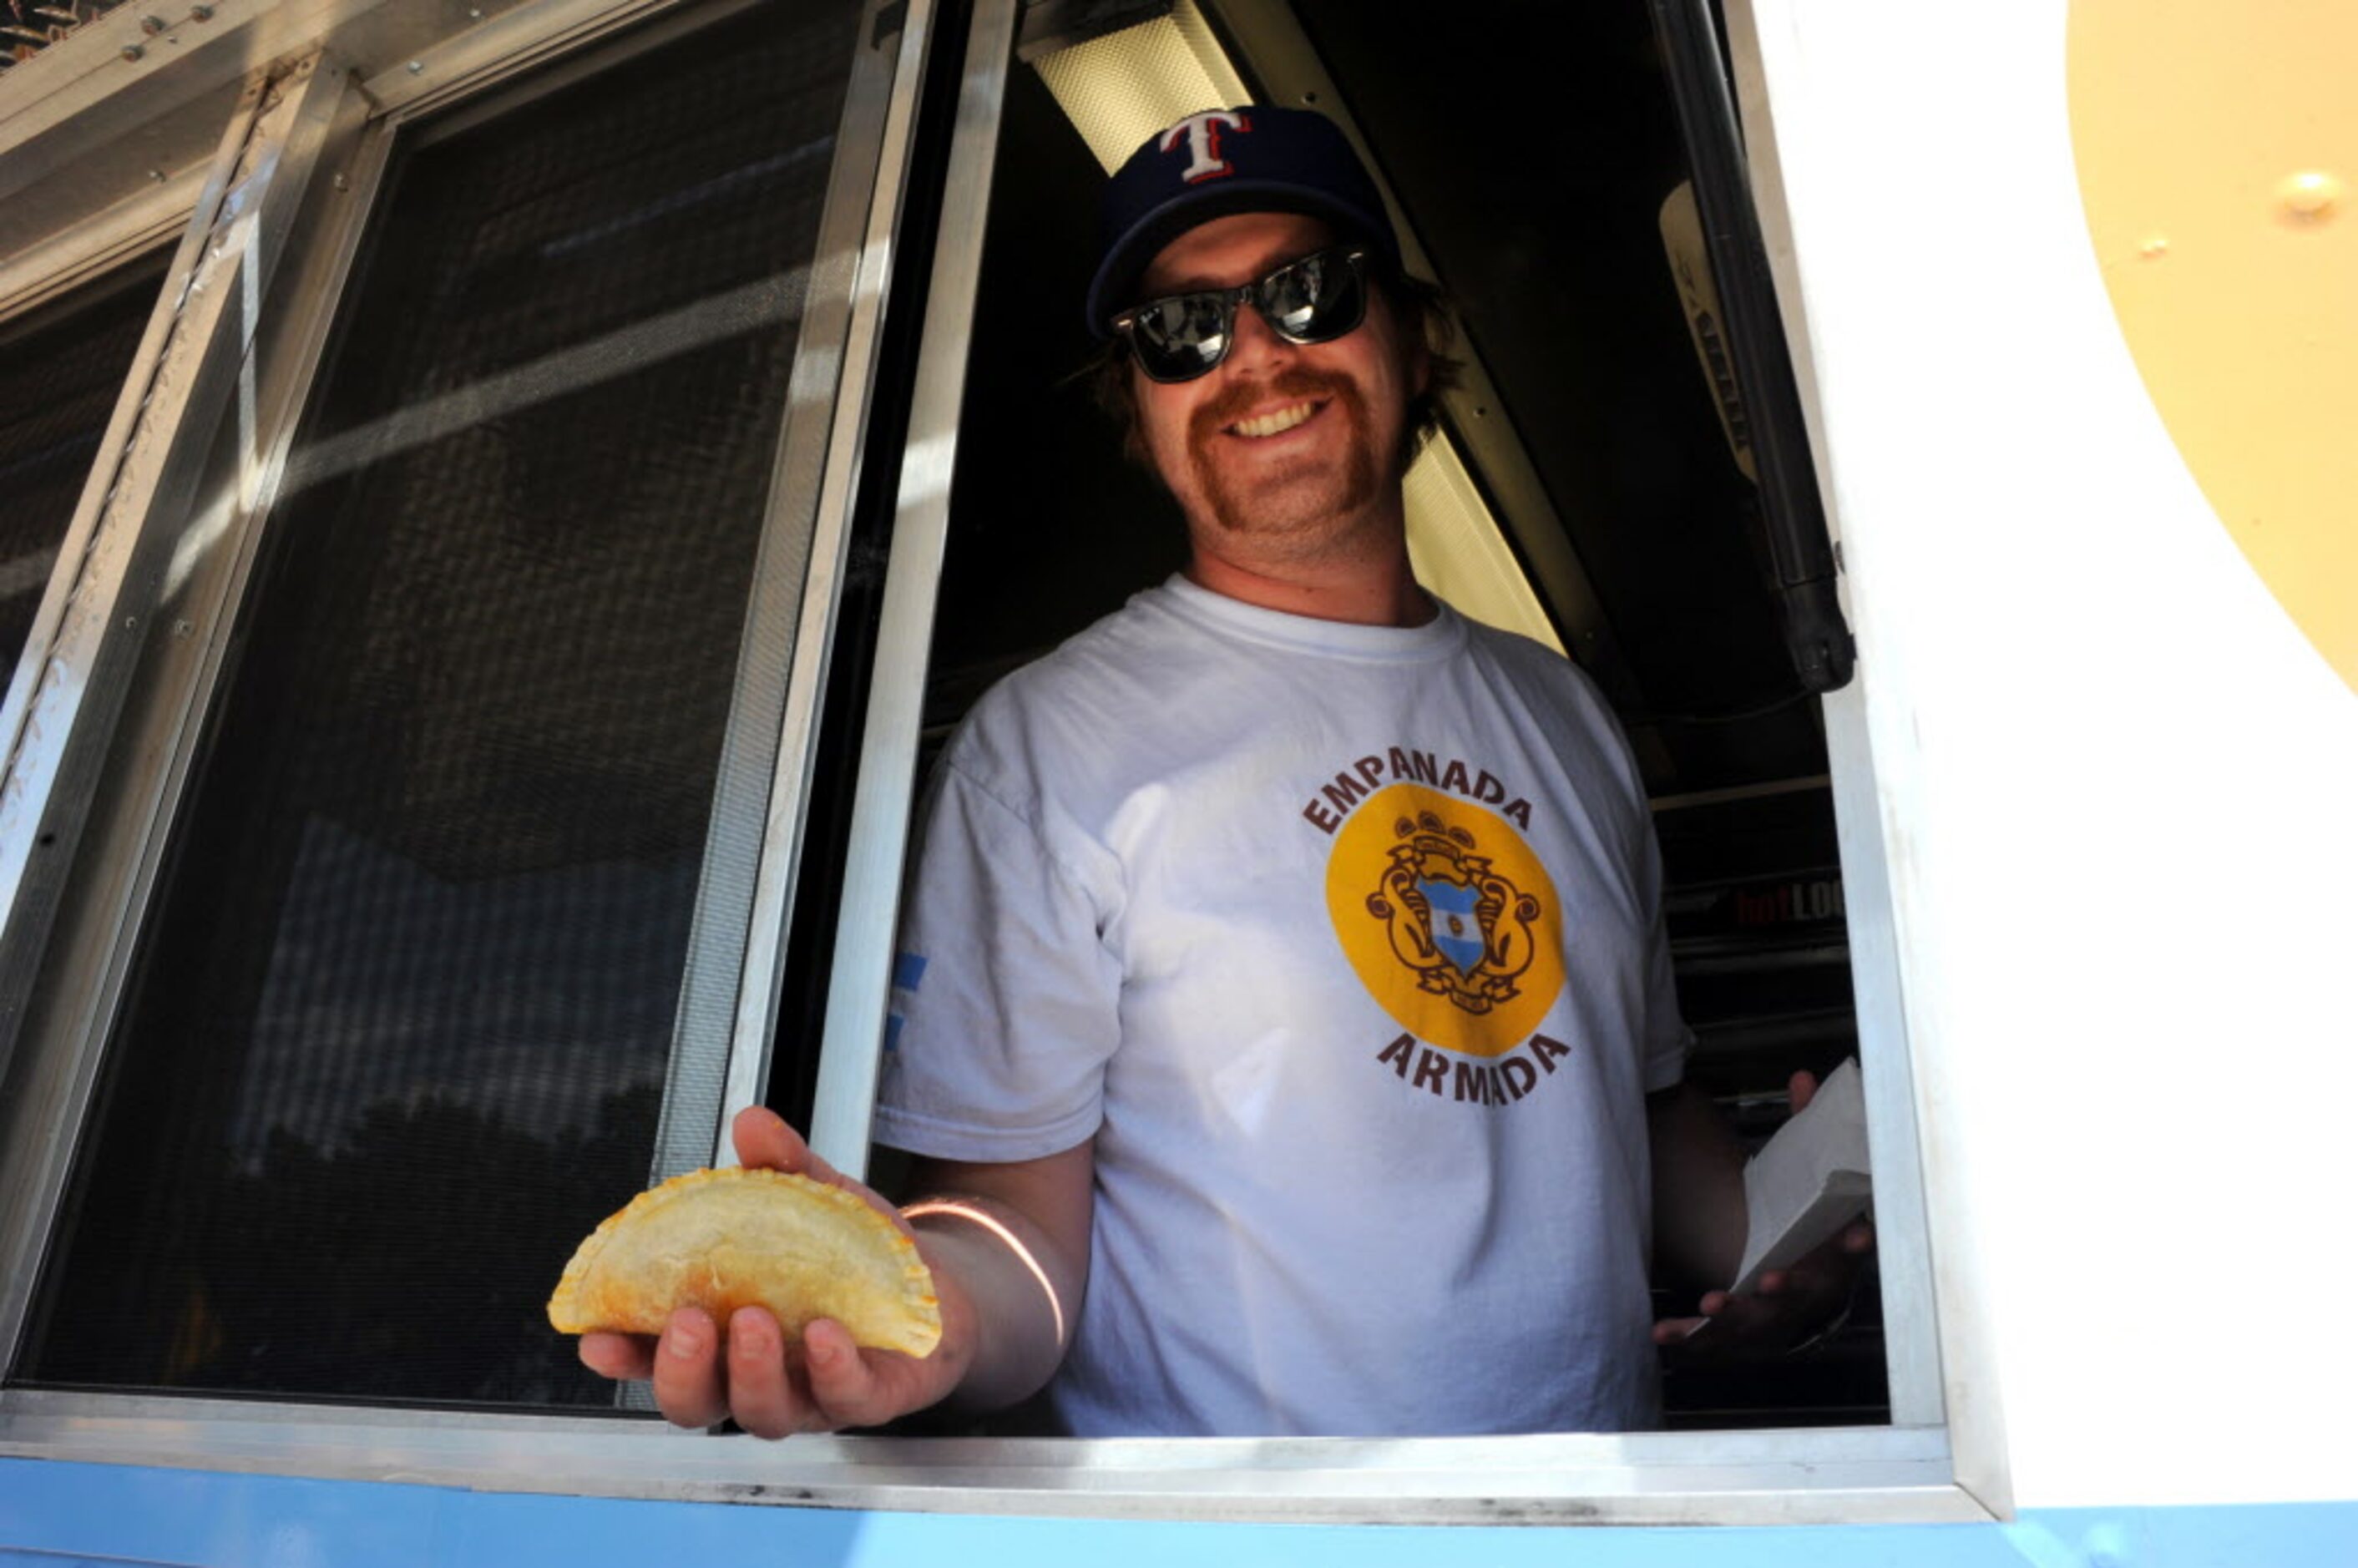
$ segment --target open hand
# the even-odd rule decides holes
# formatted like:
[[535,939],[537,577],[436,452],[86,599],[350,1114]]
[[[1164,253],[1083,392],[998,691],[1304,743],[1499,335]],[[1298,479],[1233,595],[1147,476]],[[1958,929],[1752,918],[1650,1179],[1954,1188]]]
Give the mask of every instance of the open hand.
[[[971,1315],[954,1282],[936,1270],[944,1322],[943,1341],[926,1357],[859,1347],[844,1326],[827,1318],[810,1321],[798,1338],[788,1336],[770,1311],[758,1306],[741,1307],[723,1326],[699,1307],[676,1309],[661,1336],[594,1332],[581,1336],[579,1353],[585,1365],[609,1379],[649,1379],[662,1413],[679,1426],[704,1428],[731,1417],[746,1431],[772,1439],[797,1433],[873,1425],[938,1401],[956,1386],[971,1350]],[[838,1173],[773,1112],[755,1106],[738,1114],[731,1134],[741,1164],[792,1172],[852,1192],[907,1229],[895,1209],[869,1188]]]

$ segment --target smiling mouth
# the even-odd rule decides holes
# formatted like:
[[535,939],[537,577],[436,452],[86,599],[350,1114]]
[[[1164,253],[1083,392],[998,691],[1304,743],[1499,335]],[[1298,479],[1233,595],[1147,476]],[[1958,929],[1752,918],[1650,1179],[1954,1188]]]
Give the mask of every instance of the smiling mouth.
[[1228,433],[1249,438],[1263,438],[1281,434],[1304,423],[1318,410],[1320,404],[1311,401],[1303,401],[1259,416],[1238,421],[1228,427]]

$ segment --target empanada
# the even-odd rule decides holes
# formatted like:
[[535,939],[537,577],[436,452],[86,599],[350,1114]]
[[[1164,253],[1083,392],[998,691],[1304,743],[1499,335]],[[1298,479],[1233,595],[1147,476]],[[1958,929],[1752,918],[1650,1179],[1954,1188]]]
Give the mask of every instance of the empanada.
[[908,1236],[855,1194],[801,1176],[763,1168],[690,1171],[643,1194],[601,1223],[576,1251],[548,1303],[549,1319],[559,1332],[660,1333],[676,1306],[701,1306],[723,1325],[736,1307],[757,1304],[768,1308],[791,1337],[813,1318],[828,1317],[842,1325],[859,1345],[925,1356],[938,1343],[941,1319],[931,1275]]

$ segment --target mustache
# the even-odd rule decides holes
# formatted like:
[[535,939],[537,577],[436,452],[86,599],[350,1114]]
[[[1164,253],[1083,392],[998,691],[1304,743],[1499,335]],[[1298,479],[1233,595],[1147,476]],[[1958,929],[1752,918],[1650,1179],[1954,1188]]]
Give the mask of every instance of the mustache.
[[1264,382],[1235,384],[1195,411],[1191,420],[1191,435],[1198,439],[1206,438],[1276,396],[1294,400],[1329,400],[1355,409],[1360,401],[1357,386],[1346,374],[1293,365]]

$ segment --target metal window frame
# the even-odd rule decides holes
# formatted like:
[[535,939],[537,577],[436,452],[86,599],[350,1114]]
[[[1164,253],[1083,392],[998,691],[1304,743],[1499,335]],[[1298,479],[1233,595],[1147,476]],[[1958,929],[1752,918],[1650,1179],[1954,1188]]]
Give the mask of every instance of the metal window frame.
[[907,198],[925,61],[939,26],[936,0],[912,0],[901,20],[900,46],[878,153],[880,174],[871,186],[855,259],[823,257],[823,265],[852,265],[849,334],[831,420],[782,454],[782,475],[817,470],[824,477],[815,504],[819,525],[808,535],[809,553],[779,719],[781,734],[750,914],[752,935],[739,985],[721,1107],[709,1138],[709,1164],[735,1164],[728,1123],[737,1111],[763,1101],[768,1082],[791,918],[800,870],[800,849],[814,779],[821,709],[831,670],[869,416],[879,373],[884,309],[897,260],[903,208]]
[[[87,1036],[19,1052],[36,976],[48,960],[71,880],[83,898],[126,894],[135,878],[126,864],[71,871],[120,718],[147,652],[185,665],[197,612],[184,605],[167,636],[150,635],[150,618],[168,602],[180,541],[214,533],[265,465],[254,419],[267,395],[258,384],[256,350],[265,331],[260,304],[281,264],[310,178],[356,129],[362,107],[343,67],[317,53],[256,76],[241,95],[118,403],[0,718],[0,1069],[13,1088],[0,1124],[0,1349],[12,1361],[95,1079],[97,1049]],[[50,975],[91,995],[112,988],[97,950],[78,947]],[[216,433],[232,418],[242,438],[225,481],[218,470]]]
[[[87,288],[111,298],[121,276],[147,267],[186,231],[209,170],[197,169],[148,200],[106,214],[105,223],[76,225],[32,252],[0,262],[0,351],[19,330],[40,334],[59,320],[50,312],[71,313],[78,308],[77,295]],[[29,653],[42,642],[38,605],[27,643],[0,683],[0,715],[19,712],[28,704],[31,686],[39,674]],[[70,514],[43,597],[43,602],[70,591],[70,566],[81,557],[69,547],[73,517]],[[126,380],[135,378],[140,345],[134,345],[134,364],[125,368]],[[0,1070],[5,1070],[6,1035],[0,1032]],[[153,312],[142,334],[143,345],[154,325]],[[120,411],[120,397],[109,415],[110,427]],[[160,295],[166,279],[155,285]]]
[[[1666,1524],[1985,1520],[2009,1509],[1992,1430],[1969,1424],[1970,1454],[1952,1447],[1946,1400],[1920,1399],[1924,1368],[1956,1390],[1971,1360],[1942,1357],[1931,1333],[1902,1328],[1913,1370],[1890,1427],[1440,1439],[1118,1440],[800,1438],[784,1444],[701,1441],[653,1422],[0,1390],[0,1454],[609,1497],[1113,1518],[1400,1523]],[[830,999],[815,1144],[849,1169],[862,1166],[914,759],[914,694],[922,687],[997,118],[1015,0],[981,0],[968,50],[885,594],[884,618],[856,800],[851,866]],[[1896,1043],[1870,1098],[1878,1146],[1907,1145],[1877,1163],[1887,1206],[1918,1194],[1913,1232],[1896,1238],[1887,1216],[1883,1261],[1888,1278],[1933,1278],[1942,1293],[1899,1292],[1898,1322],[1938,1316],[1942,1345],[1955,1346],[1953,1271],[1936,1271],[1921,1222],[1914,1103],[1889,920],[1876,929],[1864,891],[1885,884],[1872,762],[1838,702],[1855,702],[1858,686],[1829,702],[1831,748],[1855,923],[1876,933],[1859,964],[1861,1026]],[[836,456],[857,453],[865,394],[829,427],[829,484],[848,507],[851,479]],[[824,677],[825,636],[798,641],[793,690]],[[752,1055],[732,1055],[730,1099],[743,1104],[760,1079]],[[791,906],[790,881],[763,893],[772,933]],[[893,233],[880,182],[868,239]],[[22,1235],[20,1215],[0,1209],[0,1239]],[[853,308],[881,310],[882,279]],[[736,1038],[762,1034],[741,1012]]]
[[0,325],[13,322],[169,246],[186,232],[211,170],[200,166],[152,187],[142,194],[54,235],[28,250],[0,260]]
[[1019,0],[978,0],[967,43],[896,505],[857,780],[809,1140],[815,1152],[849,1174],[865,1175],[914,791],[927,665],[947,535],[949,505],[986,224],[1008,74],[1013,64]]
[[1963,1522],[1989,1516],[1952,1483],[1948,1443],[1939,1431],[1827,1428],[1710,1433],[1557,1434],[1390,1440],[1329,1438],[1048,1439],[799,1436],[779,1444],[677,1432],[650,1419],[494,1415],[13,1392],[0,1405],[0,1454],[569,1496],[930,1512],[1141,1519],[1381,1524],[1641,1525]]
[[[1964,1195],[1935,1178],[1933,1146],[1945,1124],[1939,1092],[1941,1067],[1926,1029],[1910,1026],[1887,838],[1878,769],[1905,770],[1906,759],[1877,761],[1870,745],[1866,702],[1879,674],[1863,652],[1851,685],[1822,697],[1852,941],[1854,981],[1863,1054],[1871,1038],[1887,1047],[1870,1065],[1867,1103],[1883,1268],[1902,1288],[1884,1293],[1895,1417],[1942,1422],[1952,1444],[1955,1487],[1994,1518],[2011,1518],[2015,1508],[2004,1411],[1989,1370],[1996,1363],[1991,1324],[1967,1260],[1934,1244],[1934,1226],[1948,1237],[1963,1231]],[[1806,293],[1801,282],[1768,81],[1771,59],[1790,47],[1790,37],[1775,26],[1777,0],[1718,0],[1748,181],[1819,493],[1825,501],[1837,590],[1848,613],[1847,582],[1841,574],[1839,493],[1818,394]],[[1895,1236],[1885,1220],[1886,1193],[1903,1199],[1907,1228]]]

